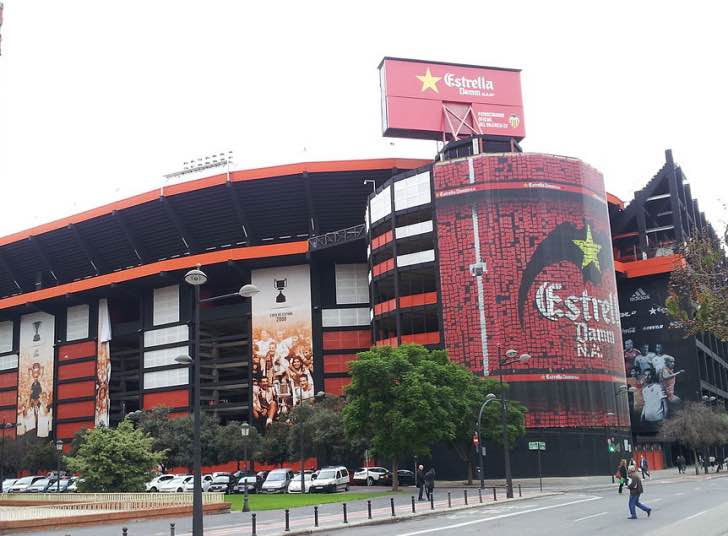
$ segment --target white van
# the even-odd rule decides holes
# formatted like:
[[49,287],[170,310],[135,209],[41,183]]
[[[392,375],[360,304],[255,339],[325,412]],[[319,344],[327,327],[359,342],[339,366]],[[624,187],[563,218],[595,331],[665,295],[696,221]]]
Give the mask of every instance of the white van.
[[319,492],[334,492],[342,490],[349,491],[349,472],[344,466],[337,466],[335,467],[329,467],[321,469],[315,477],[310,487],[310,492],[314,493]]

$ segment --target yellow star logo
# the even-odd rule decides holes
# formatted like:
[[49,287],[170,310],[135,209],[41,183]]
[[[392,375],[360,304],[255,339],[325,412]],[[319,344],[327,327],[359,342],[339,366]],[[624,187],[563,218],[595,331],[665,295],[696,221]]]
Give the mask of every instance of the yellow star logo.
[[602,246],[593,241],[590,226],[587,225],[586,238],[585,240],[573,240],[573,243],[583,252],[582,269],[593,263],[595,265],[596,269],[600,271],[600,267],[599,263],[598,254],[602,247]]
[[436,93],[440,93],[436,84],[443,78],[441,77],[437,77],[432,75],[429,67],[426,71],[425,75],[415,75],[422,83],[421,91],[423,92],[427,89],[432,89]]

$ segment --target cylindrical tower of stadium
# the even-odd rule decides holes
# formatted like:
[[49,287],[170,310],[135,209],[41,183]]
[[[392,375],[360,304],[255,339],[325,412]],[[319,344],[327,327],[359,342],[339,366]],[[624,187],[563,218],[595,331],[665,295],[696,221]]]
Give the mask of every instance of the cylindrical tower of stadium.
[[[531,435],[560,431],[553,438],[563,450],[567,429],[596,438],[587,449],[604,452],[600,468],[607,464],[608,443],[617,430],[625,431],[629,424],[625,379],[620,322],[606,195],[601,173],[577,159],[541,154],[481,154],[437,163],[434,168],[435,215],[444,337],[450,358],[486,375],[501,376],[511,385],[509,396],[528,406],[527,423]],[[500,365],[509,348],[531,355],[531,360],[504,367]]]

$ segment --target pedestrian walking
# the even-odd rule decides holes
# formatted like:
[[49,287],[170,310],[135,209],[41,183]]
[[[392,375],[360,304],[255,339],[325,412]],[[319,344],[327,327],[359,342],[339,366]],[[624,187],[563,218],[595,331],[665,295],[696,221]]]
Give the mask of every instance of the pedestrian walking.
[[618,493],[621,494],[623,493],[623,487],[627,482],[628,475],[627,468],[627,463],[626,459],[621,459],[617,468],[617,473],[616,471],[615,477],[619,484]]
[[434,488],[435,476],[435,471],[433,466],[424,474],[424,479],[426,491],[427,500],[431,500],[430,499],[433,493]]
[[628,482],[628,487],[630,491],[630,495],[628,505],[630,515],[627,519],[637,519],[636,508],[639,508],[647,513],[648,519],[651,515],[652,508],[640,502],[639,500],[644,491],[641,478],[635,469],[628,474],[629,481]]
[[419,493],[418,500],[423,502],[423,493],[425,485],[425,481],[424,468],[422,464],[418,465],[415,477],[415,482],[417,489],[418,487]]
[[685,472],[685,467],[686,463],[685,459],[682,455],[682,454],[677,456],[676,463],[678,468],[679,474],[684,474]]
[[647,479],[651,478],[650,476],[648,462],[646,458],[647,457],[642,456],[640,462],[640,469],[642,474],[642,478],[647,478]]

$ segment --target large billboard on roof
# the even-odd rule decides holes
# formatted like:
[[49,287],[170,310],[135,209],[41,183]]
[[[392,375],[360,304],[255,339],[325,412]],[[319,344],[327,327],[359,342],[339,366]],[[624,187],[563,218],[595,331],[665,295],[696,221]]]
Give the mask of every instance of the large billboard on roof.
[[394,58],[384,58],[379,66],[382,97],[382,110],[383,132],[384,136],[432,139],[442,139],[447,135],[452,138],[476,134],[498,135],[522,139],[525,135],[523,108],[519,70],[485,67]]

